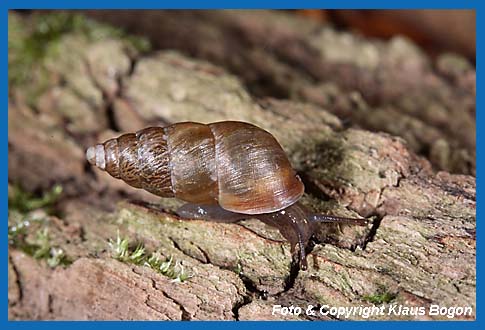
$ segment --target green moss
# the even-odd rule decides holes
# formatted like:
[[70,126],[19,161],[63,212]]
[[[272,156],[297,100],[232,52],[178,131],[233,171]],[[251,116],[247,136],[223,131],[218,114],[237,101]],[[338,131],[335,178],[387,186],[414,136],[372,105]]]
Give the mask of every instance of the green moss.
[[29,244],[30,248],[33,249],[33,257],[36,259],[45,259],[48,265],[53,268],[59,265],[68,265],[72,263],[67,257],[64,252],[60,247],[51,246],[50,239],[47,228],[43,228],[42,230],[37,231],[36,236],[36,244]]
[[21,189],[21,186],[15,185],[9,190],[8,199],[8,203],[9,211],[15,210],[21,213],[27,213],[34,210],[39,209],[45,209],[48,214],[52,214],[54,211],[53,207],[62,194],[62,186],[56,185],[49,191],[45,192],[41,197],[37,197],[32,194]]
[[30,220],[24,220],[14,225],[9,225],[8,230],[9,246],[12,246],[20,250],[38,260],[46,260],[47,263],[52,269],[60,265],[66,266],[71,264],[72,262],[65,254],[64,250],[57,246],[51,246],[50,239],[47,228],[38,229],[35,233],[35,237],[33,241],[28,240],[28,229],[30,226]]
[[[28,235],[28,228],[30,225],[30,221],[24,218],[20,213],[16,212],[9,212],[8,225],[8,237],[9,245],[16,246],[14,247],[19,247],[23,246],[25,237]],[[26,251],[29,255],[33,255],[34,251]]]
[[378,292],[372,295],[367,295],[363,296],[363,300],[373,304],[376,305],[380,305],[384,303],[389,303],[395,299],[396,298],[396,294],[386,291],[382,291],[383,289],[382,287]]
[[8,215],[8,236],[9,246],[14,247],[35,258],[41,260],[46,260],[47,264],[53,268],[59,265],[68,265],[72,263],[60,247],[51,245],[47,225],[47,216],[54,213],[54,206],[62,193],[62,187],[56,184],[51,190],[46,192],[40,197],[36,197],[32,194],[21,189],[19,185],[9,186],[8,202],[9,208]]
[[149,255],[142,243],[135,244],[135,248],[131,248],[128,239],[119,237],[119,231],[115,240],[109,240],[109,246],[112,253],[112,257],[122,262],[130,263],[142,266],[146,266],[163,275],[173,279],[176,282],[184,282],[190,277],[180,262],[174,262],[173,257],[166,258],[165,260],[161,260],[157,255],[153,253]]
[[234,272],[238,275],[242,274],[243,272],[243,267],[240,260],[238,260],[235,267],[234,268]]
[[66,34],[77,34],[83,36],[89,41],[97,41],[110,38],[121,39],[138,52],[147,52],[150,48],[150,44],[145,38],[128,35],[121,30],[93,21],[79,14],[64,12],[56,12],[58,13],[36,14],[24,18],[14,13],[9,13],[8,49],[9,55],[9,68],[8,76],[10,88],[25,85],[35,79],[36,83],[36,89],[30,97],[40,94],[49,82],[49,76],[46,68],[43,64],[44,59],[49,56],[69,56],[69,54],[56,54],[56,43]]
[[176,282],[183,282],[187,280],[190,276],[186,273],[184,268],[181,263],[173,261],[173,257],[170,257],[162,261],[156,255],[152,254],[144,264],[147,265],[158,272],[166,276],[172,278]]

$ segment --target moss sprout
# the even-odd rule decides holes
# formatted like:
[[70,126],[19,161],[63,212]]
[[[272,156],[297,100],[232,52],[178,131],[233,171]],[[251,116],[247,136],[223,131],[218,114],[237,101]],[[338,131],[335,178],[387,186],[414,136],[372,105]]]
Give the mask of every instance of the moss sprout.
[[363,296],[363,300],[373,304],[376,305],[380,305],[384,303],[389,303],[395,299],[396,298],[396,294],[387,291],[383,291],[383,289],[380,290],[380,291],[376,293],[371,295],[367,295]]
[[163,260],[154,253],[149,255],[144,247],[141,243],[137,244],[135,248],[131,248],[128,239],[119,237],[119,231],[115,240],[110,239],[108,243],[112,254],[112,257],[120,261],[148,267],[161,274],[170,278],[175,282],[181,283],[190,278],[189,274],[185,271],[185,269],[180,261],[174,261],[172,256]]
[[18,249],[38,260],[46,260],[47,264],[53,268],[59,265],[69,265],[71,262],[66,255],[63,249],[57,246],[53,246],[51,243],[47,225],[48,219],[48,215],[53,213],[55,204],[58,200],[62,193],[62,186],[56,185],[50,190],[46,192],[41,196],[37,197],[32,194],[21,189],[18,185],[14,186],[9,186],[8,203],[9,207],[8,226],[8,239],[9,245]]
[[9,245],[18,249],[38,260],[46,260],[49,267],[54,268],[60,265],[66,266],[71,264],[72,262],[66,255],[63,249],[57,246],[51,245],[50,238],[48,232],[48,228],[45,227],[36,231],[35,233],[35,237],[32,241],[27,239],[28,231],[31,221],[25,220],[13,225],[9,225],[8,230]]
[[120,261],[127,261],[127,256],[129,252],[128,247],[129,241],[126,239],[122,239],[119,234],[119,231],[118,231],[116,240],[112,240],[110,239],[108,244],[112,253],[112,257]]
[[51,247],[49,251],[49,255],[47,259],[46,258],[47,263],[51,268],[55,268],[59,265],[68,265],[72,262],[67,258],[63,249],[58,247]]
[[239,275],[242,274],[243,274],[243,267],[240,260],[238,260],[236,266],[234,268],[234,272]]

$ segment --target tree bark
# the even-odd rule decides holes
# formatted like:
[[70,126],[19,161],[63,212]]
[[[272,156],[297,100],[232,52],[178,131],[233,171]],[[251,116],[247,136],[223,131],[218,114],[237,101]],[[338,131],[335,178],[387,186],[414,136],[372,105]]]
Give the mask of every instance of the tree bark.
[[[35,98],[26,99],[25,85],[11,87],[9,110],[9,193],[19,187],[33,193],[48,190],[54,183],[62,185],[64,191],[51,212],[40,209],[23,212],[9,210],[10,228],[26,222],[26,231],[9,245],[9,319],[134,319],[203,320],[333,319],[322,315],[272,315],[273,305],[293,306],[363,306],[399,304],[409,306],[472,306],[473,314],[459,319],[475,319],[475,177],[434,171],[428,160],[415,154],[413,145],[399,137],[345,126],[336,115],[337,106],[320,105],[309,95],[329,96],[319,92],[331,89],[337,100],[356,101],[354,89],[360,87],[359,102],[375,102],[358,121],[380,111],[382,122],[389,125],[406,116],[417,122],[418,116],[408,114],[433,104],[443,106],[447,127],[439,125],[425,115],[418,124],[433,128],[453,151],[473,149],[475,141],[450,125],[470,128],[471,95],[458,81],[451,82],[432,70],[428,61],[417,49],[359,39],[359,48],[373,47],[379,56],[395,56],[418,65],[412,75],[396,77],[392,93],[386,89],[392,65],[380,57],[371,68],[337,63],[306,48],[306,31],[313,31],[310,36],[341,42],[343,36],[328,28],[294,25],[294,18],[271,12],[238,12],[170,13],[158,12],[151,14],[164,20],[159,35],[169,34],[169,20],[183,20],[192,31],[204,31],[208,55],[201,50],[204,43],[177,29],[186,38],[170,36],[169,48],[195,47],[192,58],[170,49],[141,55],[126,38],[113,33],[94,41],[76,30],[50,41],[56,52],[46,54],[41,64],[35,66],[30,87],[44,83]],[[365,216],[373,221],[368,227],[321,225],[316,234],[307,272],[291,266],[290,247],[276,230],[252,219],[233,224],[180,220],[173,212],[182,202],[157,197],[131,187],[86,164],[83,151],[94,143],[148,126],[189,120],[207,123],[224,120],[239,120],[253,123],[271,132],[279,140],[305,184],[306,193],[301,202],[318,212],[346,216]],[[181,283],[147,265],[114,259],[108,242],[118,236],[129,238],[131,252],[139,242],[145,247],[147,255],[153,252],[163,258],[171,259],[190,277]],[[39,232],[48,229],[49,247],[61,248],[69,262],[51,268],[45,259],[36,260],[26,247],[38,247]],[[266,78],[271,89],[279,86],[289,93],[290,79],[280,79],[286,71],[296,83],[298,97],[291,100],[259,97],[250,75]],[[25,22],[34,18],[11,14],[10,31],[29,36]],[[444,316],[385,315],[373,319],[448,319]],[[451,100],[461,105],[460,121],[448,118],[456,110]],[[236,39],[229,41],[238,31],[252,48],[247,48]],[[209,58],[220,65],[229,66],[235,75],[200,58]],[[411,95],[425,101],[405,106]],[[242,67],[239,71],[227,63],[229,56]],[[320,83],[328,75],[334,76],[329,87]],[[262,48],[262,36],[270,34],[275,37],[265,39],[269,48]],[[383,70],[383,81],[376,85],[376,73]],[[48,77],[36,74],[42,65]],[[303,53],[308,62],[297,62]],[[9,48],[11,58],[20,55]],[[363,319],[357,314],[349,319]]]

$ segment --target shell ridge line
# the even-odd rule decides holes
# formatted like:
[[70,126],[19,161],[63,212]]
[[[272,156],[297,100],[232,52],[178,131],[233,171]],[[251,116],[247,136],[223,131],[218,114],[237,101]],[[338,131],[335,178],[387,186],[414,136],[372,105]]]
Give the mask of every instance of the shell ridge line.
[[210,124],[206,126],[208,126],[211,132],[213,138],[212,140],[214,144],[214,160],[213,158],[215,174],[216,178],[215,177],[217,189],[216,195],[217,197],[217,201],[219,204],[220,195],[219,197],[220,191],[220,184],[219,175],[218,158],[219,160],[218,154],[217,141],[216,136],[211,125]]
[[[140,167],[139,150],[139,145],[136,133],[135,136],[135,145],[137,157],[136,164],[136,171],[138,178],[138,183],[141,187],[143,180],[140,171]],[[141,188],[143,188],[142,186]]]
[[174,125],[168,126],[162,128],[164,133],[162,137],[165,141],[167,146],[168,162],[169,173],[172,193],[176,196],[176,188],[175,184],[174,177],[172,174],[173,170],[172,159],[172,147],[170,139],[168,127],[173,127],[174,130],[176,124],[175,123]]
[[140,130],[135,133],[135,146],[137,153],[137,160],[136,158],[138,173],[141,178],[140,179],[142,189],[146,188],[144,186],[144,182],[143,175],[141,172],[140,164],[141,160],[140,152],[140,148],[138,148],[139,134]]
[[140,146],[144,148],[142,144],[141,144],[139,140],[142,135],[144,130],[143,129],[138,131],[135,134],[136,145],[137,151],[137,162],[139,174],[141,176],[141,180],[140,178],[142,188],[146,190],[146,188],[145,173],[142,173],[145,167],[141,165],[143,157],[142,153],[143,149],[138,147]]
[[121,177],[120,173],[119,158],[119,146],[118,139],[114,139],[115,143],[114,143],[116,155],[115,157],[116,161],[115,162],[117,176],[115,177],[118,179],[122,178]]

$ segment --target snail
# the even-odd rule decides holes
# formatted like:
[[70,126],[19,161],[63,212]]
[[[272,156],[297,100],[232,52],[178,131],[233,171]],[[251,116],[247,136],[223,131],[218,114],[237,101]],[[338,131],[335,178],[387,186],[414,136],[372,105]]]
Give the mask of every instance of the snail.
[[361,225],[367,224],[366,219],[354,219],[311,213],[298,201],[304,193],[304,186],[277,140],[268,132],[249,123],[233,121],[223,121],[209,124],[190,122],[183,122],[164,127],[149,127],[134,133],[125,134],[88,148],[85,154],[89,163],[136,188],[140,188],[162,197],[174,197],[188,202],[176,211],[181,218],[231,222],[251,218],[256,218],[279,229],[282,235],[290,242],[292,257],[298,261],[300,269],[307,269],[306,249],[317,223],[327,222],[346,223]]

